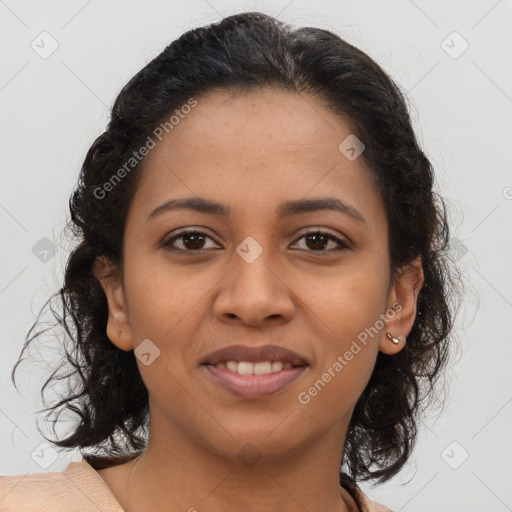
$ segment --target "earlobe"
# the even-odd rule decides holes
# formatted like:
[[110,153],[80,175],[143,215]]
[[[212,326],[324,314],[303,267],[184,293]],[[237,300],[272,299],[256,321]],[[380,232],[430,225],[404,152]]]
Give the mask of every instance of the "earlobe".
[[[381,338],[379,344],[379,351],[391,355],[396,354],[405,347],[407,341],[406,338],[410,332],[415,321],[417,308],[417,299],[424,282],[424,276],[421,261],[421,256],[417,256],[412,262],[400,269],[391,288],[388,299],[388,311],[394,310],[394,315],[389,315],[389,319],[381,334]],[[393,304],[398,304],[399,308],[393,308]]]
[[92,271],[100,283],[105,293],[107,299],[109,311],[106,332],[108,337],[116,346],[122,350],[128,351],[134,349],[124,293],[124,288],[119,267],[103,256],[96,258],[93,264]]
[[123,328],[118,320],[109,314],[106,332],[108,337],[112,343],[122,350],[126,351],[130,351],[134,348],[130,331]]

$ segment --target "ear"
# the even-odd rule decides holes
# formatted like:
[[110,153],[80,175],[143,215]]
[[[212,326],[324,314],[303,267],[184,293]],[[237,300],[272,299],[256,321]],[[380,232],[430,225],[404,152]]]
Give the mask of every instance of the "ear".
[[93,273],[99,281],[104,290],[108,301],[109,313],[106,333],[109,339],[119,348],[126,351],[134,349],[133,343],[127,310],[121,273],[120,268],[104,256],[98,256],[94,262],[92,268]]
[[[395,310],[395,315],[388,314],[389,319],[386,323],[382,332],[379,344],[379,351],[389,355],[395,354],[404,348],[406,342],[406,338],[409,334],[415,321],[417,308],[417,298],[422,286],[424,282],[424,276],[421,261],[421,256],[417,256],[414,260],[400,269],[394,277],[390,289],[388,300],[387,311]],[[386,334],[387,333],[396,338],[399,338],[399,342],[395,344]]]

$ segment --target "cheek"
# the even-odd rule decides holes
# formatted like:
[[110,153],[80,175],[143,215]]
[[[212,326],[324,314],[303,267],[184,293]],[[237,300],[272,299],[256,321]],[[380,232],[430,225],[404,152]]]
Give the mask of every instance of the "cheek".
[[313,313],[317,323],[322,328],[322,336],[327,335],[335,345],[346,342],[350,339],[357,337],[359,333],[374,325],[385,307],[387,300],[387,275],[381,265],[374,262],[363,262],[361,257],[361,261],[353,264],[351,262],[320,274],[300,276],[300,297],[304,304]]
[[302,396],[297,397],[299,402],[314,408],[318,407],[318,413],[335,416],[353,406],[363,391],[372,373],[378,352],[378,345],[383,324],[381,317],[386,301],[386,283],[383,272],[380,276],[368,266],[360,267],[354,266],[343,268],[324,279],[315,278],[302,284],[304,293],[301,297],[314,313],[315,333],[322,342],[315,347],[316,363],[307,382],[307,387],[301,388]]
[[125,290],[128,298],[129,320],[135,344],[146,338],[165,343],[176,336],[176,332],[184,328],[186,323],[185,318],[198,306],[208,290],[208,282],[191,278],[185,273],[167,264],[155,264],[153,261],[151,265],[136,264],[138,259],[134,258],[132,264],[126,266]]
[[180,384],[190,379],[198,364],[195,346],[201,321],[206,314],[204,301],[215,281],[204,274],[200,277],[194,277],[167,264],[165,265],[151,265],[151,271],[144,272],[144,266],[132,265],[133,270],[125,282],[126,292],[129,299],[129,318],[132,337],[136,353],[142,353],[143,346],[137,352],[137,347],[147,339],[152,343],[145,342],[151,354],[156,354],[149,365],[144,364],[143,358],[137,360],[139,371],[150,393],[158,403],[164,403],[171,394],[174,398],[172,403],[180,403],[183,397],[183,390]]
[[324,416],[327,423],[334,422],[352,409],[366,386],[373,370],[378,352],[378,347],[382,325],[379,319],[382,312],[382,301],[375,289],[364,290],[360,287],[354,290],[346,289],[342,292],[338,291],[330,297],[324,297],[323,303],[317,301],[321,315],[321,321],[316,321],[317,335],[322,342],[316,345],[315,354],[316,360],[309,376],[297,397],[298,402],[317,414]]
[[376,353],[369,347],[365,347],[349,361],[343,358],[342,362],[336,359],[332,361],[311,379],[308,386],[300,390],[296,397],[298,406],[302,410],[301,414],[311,418],[318,426],[323,425],[323,429],[329,429],[340,421],[348,422],[356,403],[367,385],[375,363]]

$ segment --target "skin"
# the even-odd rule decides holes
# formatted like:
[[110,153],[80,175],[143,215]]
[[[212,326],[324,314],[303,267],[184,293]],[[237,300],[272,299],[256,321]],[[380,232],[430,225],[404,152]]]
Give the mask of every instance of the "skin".
[[[350,162],[337,148],[353,130],[345,120],[328,111],[317,97],[269,89],[235,95],[219,90],[197,98],[199,103],[147,156],[140,182],[129,209],[124,239],[123,269],[100,257],[93,268],[109,300],[108,338],[121,350],[131,351],[148,338],[161,352],[148,366],[136,361],[150,396],[150,431],[147,451],[136,461],[98,471],[126,511],[211,511],[310,510],[357,511],[354,500],[339,485],[338,477],[348,425],[355,405],[370,377],[379,351],[392,355],[402,350],[416,314],[416,300],[423,281],[420,257],[392,277],[389,271],[388,227],[383,205],[362,156]],[[276,344],[295,351],[310,363],[308,370],[290,386],[269,397],[252,400],[239,398],[215,384],[200,364],[211,351],[233,344],[259,345]],[[296,398],[324,374],[365,328],[369,328],[397,301],[402,308],[306,406]],[[361,212],[364,223],[335,211],[316,211],[279,219],[275,210],[285,200],[336,196]],[[170,211],[149,221],[148,213],[169,199],[194,196],[215,200],[232,208],[228,218],[187,210]],[[173,243],[188,254],[161,245],[187,226],[206,234],[203,245],[183,237]],[[235,250],[250,235],[264,250],[256,260],[248,264]],[[302,237],[320,227],[349,245],[340,251],[335,242],[326,238],[324,246]],[[260,458],[253,464],[244,463],[236,455],[249,442]],[[401,336],[397,346],[385,335]],[[205,249],[204,255],[194,256],[195,247]]]

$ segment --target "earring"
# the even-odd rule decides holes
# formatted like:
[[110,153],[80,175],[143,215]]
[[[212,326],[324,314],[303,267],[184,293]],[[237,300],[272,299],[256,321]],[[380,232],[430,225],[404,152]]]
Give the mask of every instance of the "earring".
[[400,341],[399,337],[393,337],[390,333],[386,333],[387,336],[394,344],[398,344]]
[[121,332],[122,331],[118,330],[118,336],[121,336]]

